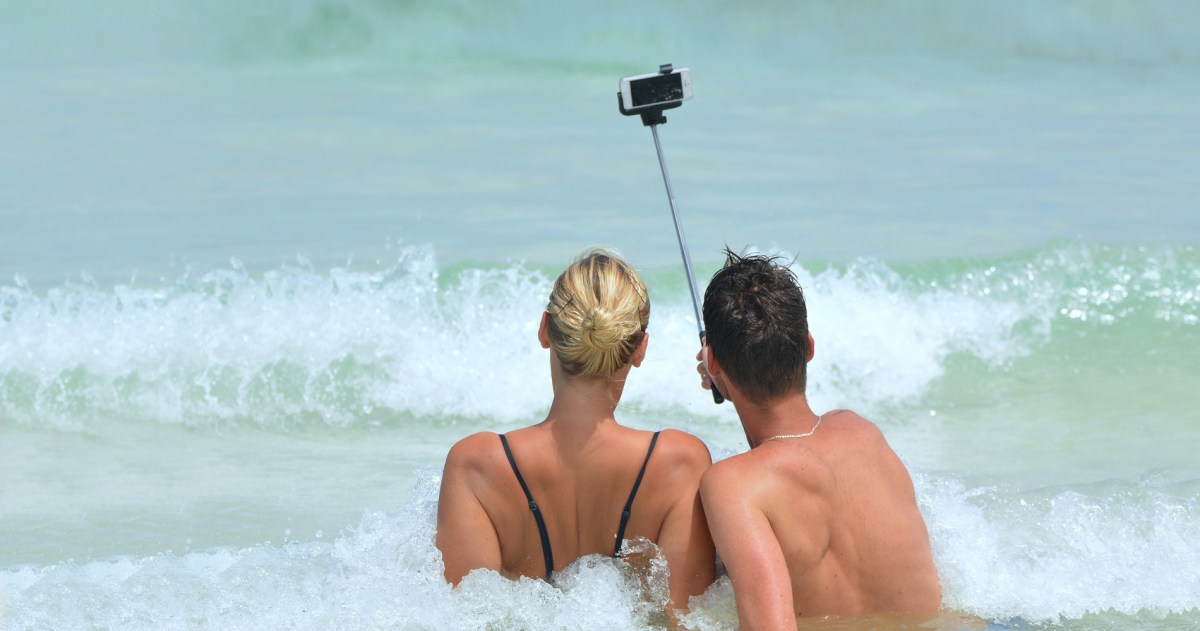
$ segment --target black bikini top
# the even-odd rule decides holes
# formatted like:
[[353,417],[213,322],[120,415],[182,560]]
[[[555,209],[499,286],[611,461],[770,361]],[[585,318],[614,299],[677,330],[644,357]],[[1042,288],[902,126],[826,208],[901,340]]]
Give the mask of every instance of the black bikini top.
[[[539,531],[546,568],[546,581],[551,580],[554,566],[552,550],[544,518],[517,466],[505,435],[500,433],[499,437],[510,465],[525,495]],[[633,503],[645,473],[649,460],[657,441],[660,432],[655,432],[652,437],[644,460],[622,512],[613,553],[614,558],[619,556],[621,546]]]

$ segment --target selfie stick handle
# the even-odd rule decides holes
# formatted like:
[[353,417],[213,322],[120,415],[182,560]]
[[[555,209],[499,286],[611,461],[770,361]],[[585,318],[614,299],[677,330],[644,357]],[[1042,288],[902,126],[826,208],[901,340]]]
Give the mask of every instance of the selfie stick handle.
[[[687,280],[691,295],[703,353],[706,335],[703,325],[701,305],[686,240],[677,209],[675,198],[671,184],[668,170],[657,131],[658,122],[646,125],[651,129],[662,174],[671,209]],[[725,400],[714,382],[711,387],[714,403],[720,404]],[[664,116],[661,122],[665,122]]]

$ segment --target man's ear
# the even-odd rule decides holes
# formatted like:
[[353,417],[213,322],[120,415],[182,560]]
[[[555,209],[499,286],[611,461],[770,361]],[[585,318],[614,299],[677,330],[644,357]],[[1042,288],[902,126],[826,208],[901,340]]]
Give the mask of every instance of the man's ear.
[[726,400],[731,402],[735,401],[735,397],[740,397],[740,393],[735,393],[728,379],[724,377],[724,372],[720,363],[716,358],[711,346],[706,343],[702,350],[703,355],[707,372],[712,383],[712,387],[719,390]]
[[551,345],[548,331],[549,317],[549,313],[544,311],[541,318],[537,335],[539,342],[544,349],[549,349]]
[[704,353],[706,368],[710,376],[715,376],[724,373],[714,354],[710,345],[706,344],[701,351]]
[[811,362],[815,355],[815,341],[810,332],[808,335],[808,351],[807,355],[806,362]]
[[640,367],[640,365],[644,359],[648,347],[649,333],[645,332],[637,347],[631,355],[629,362],[633,367]]

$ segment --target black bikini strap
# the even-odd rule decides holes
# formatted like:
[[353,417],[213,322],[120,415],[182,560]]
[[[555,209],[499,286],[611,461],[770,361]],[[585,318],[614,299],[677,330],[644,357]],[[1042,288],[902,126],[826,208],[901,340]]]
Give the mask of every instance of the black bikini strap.
[[657,441],[660,433],[656,431],[653,435],[644,461],[636,479],[628,499],[624,507],[621,518],[619,528],[617,532],[613,557],[619,556],[627,524],[631,514],[631,509],[646,470],[648,463]]
[[537,504],[534,500],[526,483],[517,466],[505,435],[498,434],[507,458],[519,484],[527,499],[529,507],[535,519],[539,532],[546,568],[546,580],[549,581],[553,572],[554,565],[552,552],[548,533],[544,519]]

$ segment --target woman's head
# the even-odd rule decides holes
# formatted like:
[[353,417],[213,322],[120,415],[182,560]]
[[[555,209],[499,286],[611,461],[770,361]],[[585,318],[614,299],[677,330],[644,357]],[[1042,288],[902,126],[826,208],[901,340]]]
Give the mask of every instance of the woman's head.
[[649,318],[650,305],[647,291],[641,279],[629,264],[607,250],[596,248],[584,251],[556,280],[547,307],[547,329],[550,346],[568,375],[587,378],[609,376],[628,363],[644,337]]

